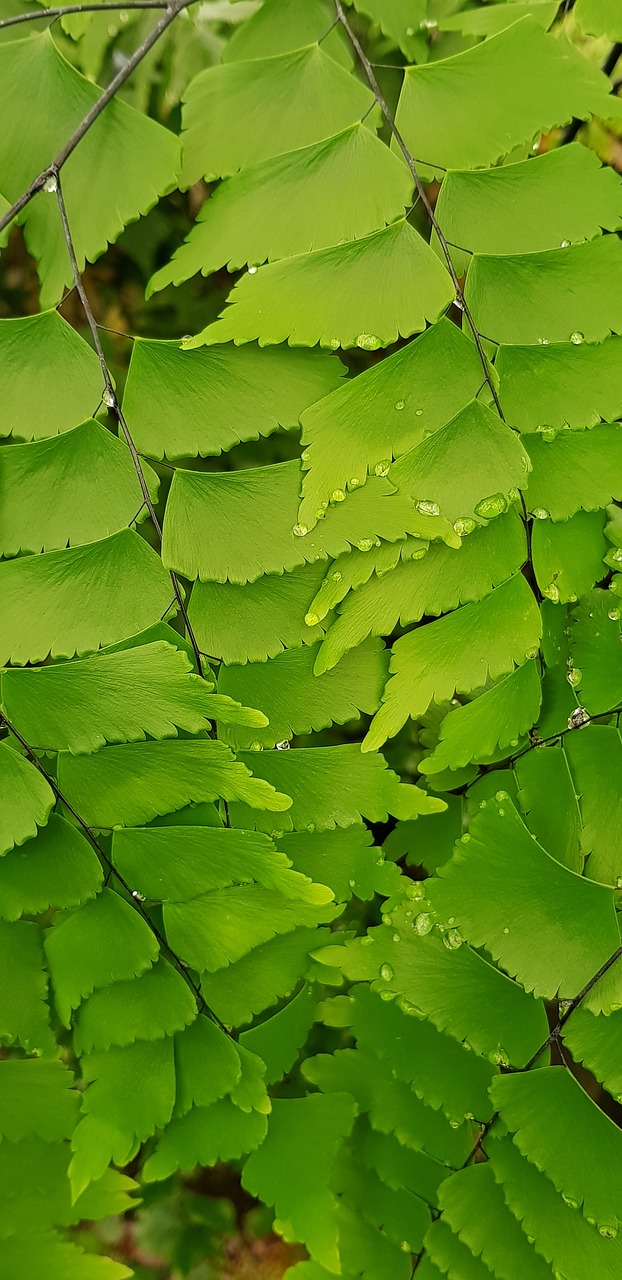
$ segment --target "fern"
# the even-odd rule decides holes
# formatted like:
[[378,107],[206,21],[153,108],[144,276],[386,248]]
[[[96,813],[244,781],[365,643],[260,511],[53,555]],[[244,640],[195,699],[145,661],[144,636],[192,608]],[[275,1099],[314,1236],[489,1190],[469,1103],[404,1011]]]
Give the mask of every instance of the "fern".
[[[622,26],[613,0],[453,4],[416,0],[276,0],[249,6],[200,6],[176,0],[156,20],[138,6],[86,5],[33,35],[30,14],[6,0],[0,29],[21,28],[1,44],[0,243],[31,262],[40,280],[40,312],[1,318],[0,494],[0,1045],[0,1278],[109,1280],[150,1275],[153,1253],[190,1277],[232,1222],[191,1178],[220,1163],[258,1205],[243,1226],[281,1237],[288,1280],[618,1280],[622,1273],[621,972],[622,449],[620,177],[602,161],[622,115],[614,75]],[[105,269],[135,252],[147,290],[127,368],[95,319],[101,299],[88,266],[121,240]],[[124,228],[175,192],[140,228],[141,251]],[[110,1245],[110,1220],[125,1219],[125,1244]]]

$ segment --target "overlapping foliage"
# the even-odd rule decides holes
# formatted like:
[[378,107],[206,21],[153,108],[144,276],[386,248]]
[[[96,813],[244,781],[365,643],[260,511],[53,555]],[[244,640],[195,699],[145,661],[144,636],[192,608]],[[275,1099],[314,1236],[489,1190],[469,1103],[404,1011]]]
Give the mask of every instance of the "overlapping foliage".
[[[305,1246],[289,1280],[442,1280],[618,1280],[622,1272],[622,1100],[621,787],[622,395],[622,183],[567,127],[574,120],[620,121],[622,108],[607,77],[570,42],[558,3],[523,0],[477,7],[413,0],[265,0],[216,45],[222,61],[205,69],[180,16],[163,37],[173,52],[169,98],[183,97],[181,138],[145,114],[149,77],[131,104],[115,99],[18,214],[41,280],[41,313],[0,322],[0,494],[0,950],[5,981],[0,999],[0,1278],[120,1280],[129,1269],[74,1243],[73,1224],[132,1211],[153,1185],[228,1162],[284,1239]],[[151,278],[148,294],[227,269],[237,275],[221,315],[176,342],[136,337],[121,405],[95,350],[56,310],[66,286],[160,196],[206,179],[211,189],[187,238]],[[67,36],[21,34],[0,44],[4,117],[0,187],[6,210],[58,153],[100,93],[95,84],[117,16],[65,17]],[[576,23],[586,34],[622,39],[617,4],[576,0]],[[384,100],[363,49],[373,46],[392,61]],[[71,37],[86,80],[61,52]],[[179,64],[198,73],[180,87]]]

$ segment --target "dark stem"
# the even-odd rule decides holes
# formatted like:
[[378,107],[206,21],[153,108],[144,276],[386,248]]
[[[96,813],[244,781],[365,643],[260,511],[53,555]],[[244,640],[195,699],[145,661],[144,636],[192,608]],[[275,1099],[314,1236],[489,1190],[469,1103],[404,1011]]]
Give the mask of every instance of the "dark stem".
[[[145,504],[148,510],[161,547],[162,541],[162,529],[151,498],[140,459],[116,395],[101,343],[98,327],[93,314],[79,269],[66,210],[59,171],[55,166],[51,166],[49,179],[55,186],[59,211],[76,290],[79,296],[100,364],[105,387],[104,400],[117,419],[131,455]],[[169,570],[174,592],[194,654],[199,676],[204,677],[200,650],[190,623],[182,591],[177,576],[173,570]]]
[[34,178],[27,189],[0,219],[0,232],[6,228],[21,211],[42,188],[47,180],[55,177],[82,139],[129,77],[181,11],[199,0],[172,0],[165,13],[153,29],[136,49],[68,139],[51,163]]
[[129,895],[138,911],[164,950],[168,953],[184,979],[193,992],[199,1004],[199,1014],[203,1011],[228,1035],[226,1028],[214,1011],[208,1006],[199,987],[195,982],[182,960],[170,947],[165,937],[154,923],[148,912],[114,864],[96,837],[93,830],[63,793],[53,775],[49,774],[37,756],[34,749],[7,718],[4,713],[0,711],[0,722],[20,744],[31,762],[48,783],[57,798],[72,816],[108,870],[107,882],[112,875]]
[[436,234],[453,283],[457,300],[468,324],[480,358],[485,379],[500,418],[505,421],[500,402],[480,335],[464,296],[453,262],[448,243],[441,229],[424,185],[419,175],[416,163],[397,126],[380,88],[371,63],[344,13],[341,0],[334,0],[338,18],[347,34],[358,57],[376,101],[393,136],[402,153],[410,172],[418,194],[426,210],[432,227]]
[[[104,12],[112,10],[127,10],[162,9],[168,8],[168,0],[107,0],[107,3],[82,3],[53,8],[44,8],[17,15],[0,20],[0,30],[31,21],[55,19],[68,15],[87,12]],[[190,0],[191,4],[198,0]]]

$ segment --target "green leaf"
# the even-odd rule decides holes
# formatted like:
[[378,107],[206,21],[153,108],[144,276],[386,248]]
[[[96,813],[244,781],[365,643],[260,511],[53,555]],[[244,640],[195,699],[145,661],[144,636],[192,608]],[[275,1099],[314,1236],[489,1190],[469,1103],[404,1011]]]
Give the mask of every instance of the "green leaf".
[[[396,124],[411,153],[418,158],[425,172],[438,172],[444,168],[476,168],[493,164],[516,146],[574,118],[587,119],[592,113],[608,118],[617,113],[616,102],[608,95],[610,86],[606,77],[582,58],[566,41],[547,36],[532,18],[527,17],[484,42],[454,56],[407,69],[396,115]],[[494,114],[489,109],[491,100],[495,102]]]
[[78,1195],[94,1180],[101,1177],[111,1161],[119,1165],[126,1165],[143,1142],[170,1119],[175,1099],[175,1079],[173,1043],[168,1037],[157,1040],[142,1041],[92,1054],[81,1059],[83,1080],[88,1086],[82,1094],[82,1116],[72,1136],[73,1156],[69,1170],[74,1196]]
[[394,544],[381,542],[366,550],[354,548],[334,561],[324,578],[319,591],[312,601],[310,612],[322,620],[353,590],[363,585],[376,574],[378,579],[397,567],[400,562],[421,559],[430,547],[428,543],[418,539],[407,538],[402,542]]
[[[126,224],[146,212],[175,184],[179,153],[177,138],[168,130],[118,100],[109,103],[63,167],[63,192],[79,270],[102,253],[110,242],[116,240]],[[39,171],[45,168],[100,98],[100,89],[83,77],[65,60],[47,31],[32,37],[3,44],[0,48],[0,111],[5,118],[18,109],[22,122],[19,130],[6,130],[0,148],[3,194],[10,200],[16,200]],[[74,282],[55,196],[47,200],[45,191],[22,213],[27,247],[38,261],[42,286],[41,301],[45,308],[61,299],[63,286]],[[122,185],[117,182],[120,168],[125,176]]]
[[382,1061],[387,1061],[396,1077],[405,1082],[432,1108],[442,1110],[451,1123],[459,1123],[474,1116],[481,1122],[488,1120],[492,1113],[492,1105],[488,1096],[488,1088],[496,1070],[494,1066],[483,1059],[467,1052],[451,1037],[442,1033],[427,1019],[402,1010],[397,1002],[384,1002],[375,991],[362,984],[352,989],[353,1007],[352,1027],[360,1047],[373,1051]]
[[[530,464],[529,456],[514,433],[490,410],[473,401],[457,414],[454,419],[403,456],[389,469],[388,478],[399,490],[407,492],[419,510],[441,515],[450,520],[459,535],[471,533],[475,524],[484,524],[506,511],[521,488],[526,488]],[[472,467],[472,459],[478,459],[477,469]]]
[[382,706],[377,714],[363,743],[363,750],[371,751],[398,732],[407,719],[421,716],[433,700],[437,702],[454,696],[454,692],[467,693],[480,687],[489,679],[496,679],[524,662],[538,645],[540,634],[540,618],[534,598],[524,578],[519,573],[482,600],[408,633],[393,645],[390,669],[391,675],[386,687]]
[[5,740],[0,743],[0,856],[8,853],[16,846],[20,846],[38,834],[38,828],[45,827],[55,802],[55,796],[49,784],[37,769]]
[[[301,565],[291,572],[278,575],[265,575],[242,585],[231,582],[194,582],[189,606],[189,618],[201,650],[228,664],[265,661],[299,645],[312,645],[324,634],[321,624],[310,626],[306,619],[325,572],[325,562]],[[238,628],[242,610],[245,620],[244,633]]]
[[[610,235],[567,247],[536,253],[501,256],[474,256],[468,273],[465,295],[477,327],[489,340],[505,344],[533,344],[601,342],[612,333],[622,333],[622,305],[620,301],[620,288],[622,284],[622,247],[617,236]],[[512,308],[507,307],[508,297],[512,298]]]
[[60,1060],[40,1058],[4,1060],[0,1064],[0,1133],[12,1143],[36,1134],[47,1142],[56,1142],[70,1135],[76,1122],[80,1096],[74,1088],[73,1076]]
[[622,701],[622,661],[620,611],[611,592],[596,589],[589,592],[573,612],[572,618],[571,651],[573,669],[580,671],[580,697],[587,710],[592,714],[599,714],[617,707]]
[[405,626],[421,620],[424,615],[437,615],[455,609],[458,605],[480,600],[520,568],[526,556],[526,543],[523,525],[516,512],[512,510],[476,530],[466,538],[458,551],[439,544],[431,546],[422,558],[398,563],[392,572],[372,578],[347,597],[325,639],[316,663],[316,673],[320,674],[335,664],[343,654],[363,641],[368,634],[390,635],[397,625]]
[[353,896],[370,902],[376,893],[387,897],[398,890],[399,873],[391,863],[384,862],[378,850],[373,846],[371,833],[363,823],[355,823],[348,827],[318,832],[302,831],[280,835],[277,846],[291,861],[296,870],[308,876],[314,881],[329,886],[338,901],[345,902]]
[[548,1026],[544,1006],[467,945],[445,945],[441,935],[432,929],[432,916],[426,909],[419,912],[415,900],[399,917],[368,932],[366,937],[347,944],[333,956],[333,948],[327,948],[321,957],[326,964],[340,961],[347,978],[372,982],[374,990],[394,993],[399,999],[404,1012],[429,1018],[435,1027],[495,1063],[509,1061],[515,1067],[523,1067],[547,1038]]
[[286,855],[276,852],[273,843],[266,836],[247,831],[186,826],[176,827],[117,830],[113,838],[113,858],[124,879],[137,887],[144,897],[158,901],[185,902],[218,889],[225,889],[233,885],[258,884],[278,895],[314,904],[329,902],[333,894],[322,885],[313,885],[307,876],[292,869]]
[[222,184],[202,206],[196,223],[183,245],[176,251],[171,262],[156,272],[147,289],[148,296],[172,283],[177,285],[200,272],[206,276],[226,265],[229,271],[293,256],[362,237],[404,216],[404,208],[411,203],[413,183],[407,168],[364,124],[356,123],[327,139],[251,166]]
[[230,1098],[225,1097],[206,1107],[196,1107],[170,1123],[160,1139],[156,1150],[148,1159],[143,1169],[143,1177],[146,1182],[162,1180],[178,1169],[190,1171],[198,1164],[206,1167],[226,1161],[236,1160],[258,1146],[264,1140],[267,1127],[266,1116],[257,1111],[245,1112],[235,1105]]
[[76,427],[95,412],[100,404],[103,390],[102,372],[96,354],[56,310],[49,310],[37,315],[16,319],[0,319],[0,348],[3,372],[3,393],[0,411],[0,435],[28,440],[52,437]]
[[74,1037],[76,1052],[80,1055],[133,1043],[137,1040],[156,1040],[173,1034],[192,1022],[196,1016],[196,1003],[186,980],[161,956],[151,968],[135,977],[100,988],[81,1004],[76,1017]]
[[533,1237],[538,1251],[553,1268],[574,1276],[578,1280],[592,1280],[596,1276],[603,1280],[617,1280],[622,1259],[622,1242],[602,1235],[575,1209],[565,1204],[550,1180],[538,1172],[533,1165],[522,1156],[513,1142],[505,1139],[490,1142],[488,1148],[490,1165],[495,1178],[500,1182],[505,1200],[512,1212],[520,1221],[523,1231]]
[[531,18],[546,30],[552,25],[559,7],[559,0],[511,0],[511,3],[496,3],[490,7],[468,10],[441,18],[438,25],[440,31],[459,31],[465,35],[487,36],[494,35],[511,25],[519,19],[525,17]]
[[574,601],[580,596],[584,596],[606,573],[604,559],[607,549],[603,531],[604,511],[579,511],[568,520],[557,524],[547,519],[536,519],[532,529],[532,554],[535,577],[542,594],[554,602]]
[[351,1130],[356,1111],[353,1099],[346,1093],[334,1093],[327,1095],[311,1095],[304,1098],[279,1099],[274,1102],[265,1142],[247,1160],[242,1177],[244,1187],[274,1207],[278,1218],[286,1221],[297,1238],[302,1240],[313,1257],[332,1271],[339,1267],[338,1236],[335,1218],[336,1198],[327,1184],[341,1143]]
[[[612,231],[619,227],[622,214],[620,188],[611,169],[600,165],[597,156],[578,142],[520,162],[476,171],[451,171],[444,177],[435,212],[445,238],[461,252],[503,254],[529,253],[560,247],[562,241],[573,243],[591,239],[605,230]],[[467,14],[494,14],[502,7],[507,13],[511,7],[495,5],[483,10],[471,10],[454,17],[466,20]],[[531,7],[538,11],[547,7],[539,3]]]
[[[208,716],[226,719],[229,705],[231,718],[235,718],[235,704],[209,692],[210,686],[199,676],[191,673],[191,663],[183,652],[163,642],[155,643],[95,656],[78,662],[4,673],[1,684],[3,704],[8,715],[26,739],[41,748],[75,753],[95,751],[107,743],[140,741],[148,736],[158,739],[176,736],[179,729],[196,734],[209,727]],[[239,709],[236,716],[242,721],[256,727],[267,723],[261,713]]]
[[443,1213],[442,1221],[448,1224],[458,1237],[495,1275],[517,1280],[526,1275],[535,1280],[548,1280],[550,1271],[514,1218],[504,1200],[503,1192],[496,1182],[491,1166],[480,1165],[459,1171],[444,1182],[439,1191],[439,1203]]
[[598,345],[562,343],[520,347],[500,347],[495,366],[499,376],[499,391],[507,420],[524,432],[532,433],[540,428],[548,432],[565,426],[580,430],[595,425],[601,420],[608,422],[620,416],[622,409],[622,381],[620,357],[622,339],[611,336]]
[[[184,1115],[194,1107],[207,1107],[233,1090],[242,1077],[242,1065],[237,1046],[217,1025],[204,1015],[200,1015],[193,1023],[175,1036],[175,1055],[177,1086],[174,1116]],[[209,1062],[209,1073],[204,1069]]]
[[335,389],[345,371],[338,358],[321,353],[282,348],[262,352],[251,344],[241,349],[227,346],[191,351],[182,350],[179,343],[135,338],[123,400],[123,411],[138,450],[156,459],[217,455],[241,442],[268,436],[281,427],[294,428],[303,410]]
[[111,889],[105,887],[99,896],[73,912],[56,919],[45,940],[45,952],[54,992],[55,1003],[61,1020],[68,1026],[73,1009],[78,1007],[82,999],[91,995],[95,989],[132,978],[151,968],[158,956],[158,943],[150,928],[137,911]]
[[597,1078],[614,1098],[619,1102],[622,1096],[622,1073],[620,1069],[622,1046],[622,1018],[619,1010],[615,1010],[607,1016],[596,1016],[584,1007],[578,1007],[572,1013],[562,1032],[564,1041],[576,1061],[585,1065]]
[[316,1010],[316,998],[311,985],[305,985],[300,991],[284,1008],[260,1024],[243,1033],[240,1037],[240,1044],[258,1055],[266,1065],[266,1083],[271,1084],[281,1079],[293,1066],[314,1022]]
[[21,921],[13,923],[0,922],[0,966],[3,972],[11,975],[11,982],[3,985],[0,1001],[0,1039],[7,1044],[19,1043],[27,1052],[54,1056],[56,1046],[49,1024],[49,1010],[46,1002],[47,979],[43,971],[44,965],[40,930],[36,924]]
[[[185,902],[172,902],[165,904],[163,916],[167,939],[172,949],[183,957],[185,962],[199,971],[215,971],[242,958],[256,947],[282,933],[288,933],[300,926],[316,924],[334,918],[339,910],[331,904],[318,906],[303,893],[297,898],[280,894],[256,884],[217,889]],[[329,891],[322,886],[324,904]]]
[[482,947],[528,990],[548,998],[574,998],[620,944],[611,890],[579,876],[557,863],[531,836],[508,799],[500,792],[500,799],[489,800],[472,821],[467,841],[458,842],[452,859],[438,869],[437,878],[426,885],[426,896],[444,924],[450,916],[472,946]]
[[591,430],[578,432],[563,431],[552,440],[534,436],[525,443],[533,467],[529,480],[528,502],[532,510],[545,509],[554,521],[566,520],[580,509],[591,511],[605,507],[615,498],[622,497],[622,483],[618,484],[618,476],[622,467],[622,424],[594,426]]
[[370,715],[378,708],[387,674],[388,656],[381,642],[372,639],[347,654],[333,670],[319,677],[312,674],[320,644],[290,650],[265,663],[221,668],[218,684],[219,691],[239,700],[249,701],[263,711],[269,723],[265,728],[256,729],[233,726],[222,736],[237,748],[248,748],[255,745],[270,746],[299,735],[359,719],[361,712]]
[[297,522],[300,464],[296,459],[287,462],[230,472],[199,472],[176,469],[171,487],[164,526],[163,559],[168,568],[174,566],[187,577],[194,579],[241,582],[254,581],[265,573],[283,573],[320,558],[335,557],[362,541],[366,545],[378,537],[391,541],[403,539],[406,535],[443,537],[458,546],[459,539],[447,522],[417,512],[407,495],[395,494],[388,481],[378,476],[346,498],[344,490],[333,491],[335,505],[321,525],[311,532]]
[[491,1087],[491,1096],[518,1149],[542,1173],[549,1177],[567,1204],[579,1208],[588,1222],[598,1220],[600,1229],[610,1229],[612,1236],[617,1233],[622,1215],[622,1186],[619,1173],[621,1166],[619,1148],[622,1139],[619,1128],[596,1104],[563,1064],[544,1068],[532,1072],[496,1078]]
[[370,110],[374,101],[370,91],[334,61],[316,42],[292,52],[246,62],[233,62],[204,71],[193,80],[186,93],[183,120],[184,185],[189,186],[203,176],[208,180],[228,176],[251,164],[322,140],[357,122]]
[[622,757],[622,742],[617,728],[612,725],[586,725],[579,733],[568,735],[565,741],[565,751],[570,771],[579,802],[581,817],[580,839],[582,852],[588,859],[586,870],[590,878],[617,887],[622,873],[622,793],[619,783],[618,767]]
[[5,855],[0,863],[0,915],[3,919],[16,920],[23,914],[36,915],[43,913],[50,907],[67,908],[78,906],[98,893],[103,880],[103,870],[94,850],[79,830],[56,813],[52,813],[47,822],[34,839],[28,840],[20,847]]
[[297,983],[306,973],[311,963],[308,954],[325,941],[326,930],[308,927],[303,927],[273,938],[226,968],[215,973],[202,975],[201,990],[210,1007],[230,1025],[248,1024],[255,1015],[274,1005],[279,997],[290,995]]
[[25,1280],[35,1280],[36,1276],[45,1276],[47,1280],[125,1280],[133,1275],[128,1267],[109,1258],[87,1254],[78,1245],[62,1241],[51,1234],[41,1235],[30,1233],[26,1236],[13,1236],[3,1242],[3,1253],[0,1269],[1,1280],[9,1280],[17,1274]]
[[465,1280],[491,1280],[493,1274],[482,1260],[475,1257],[470,1250],[453,1232],[442,1217],[431,1224],[425,1238],[426,1252],[419,1268],[421,1280],[441,1280],[441,1277],[453,1274],[460,1275]]
[[174,599],[170,579],[156,554],[136,532],[127,528],[102,541],[36,556],[20,558],[0,564],[0,591],[4,605],[0,622],[0,662],[20,665],[43,661],[47,656],[71,658],[74,654],[82,655],[141,631],[157,621],[170,607]]
[[[4,495],[0,521],[0,555],[13,556],[26,552],[38,553],[96,541],[147,517],[138,478],[127,447],[99,423],[91,420],[68,432],[50,439],[2,449],[0,453],[0,489]],[[151,468],[143,463],[143,472],[153,501],[157,498],[158,480]]]
[[583,30],[589,34],[606,37],[613,42],[622,39],[622,21],[616,0],[577,0],[574,17]]
[[474,760],[484,760],[501,748],[506,755],[508,748],[517,746],[519,740],[537,721],[541,698],[541,685],[535,662],[527,661],[524,665],[492,687],[481,696],[450,712],[443,720],[440,727],[439,742],[433,753],[420,762],[420,770],[425,774],[435,773],[447,768],[456,769]]
[[[293,749],[288,751],[264,750],[258,753],[242,753],[242,759],[251,765],[258,778],[265,778],[275,786],[283,787],[292,798],[291,811],[276,820],[282,832],[298,829],[330,829],[349,826],[364,817],[373,822],[386,822],[389,813],[405,818],[415,817],[420,813],[440,811],[444,803],[426,795],[418,787],[400,782],[381,755],[362,755],[358,743],[335,746]],[[261,824],[260,815],[234,806],[233,811],[237,825]],[[276,819],[269,817],[271,831]]]
[[223,51],[223,62],[227,62],[259,58],[298,49],[312,41],[321,40],[323,48],[342,65],[351,66],[351,55],[347,42],[339,36],[338,31],[330,32],[334,22],[334,14],[329,0],[308,0],[302,9],[296,0],[265,0],[260,9],[235,28]]
[[59,755],[58,771],[59,781],[64,794],[87,822],[96,827],[135,826],[189,804],[219,798],[242,801],[251,806],[258,805],[277,812],[289,807],[289,799],[260,778],[254,779],[245,765],[235,759],[229,749],[217,741],[200,739],[137,743],[108,747],[90,756],[75,756],[65,753]]
[[321,506],[329,501],[335,488],[346,490],[353,477],[363,484],[368,474],[385,474],[391,461],[419,443],[426,436],[442,427],[476,395],[482,380],[481,364],[472,344],[447,319],[441,319],[417,339],[349,381],[303,412],[301,416],[304,472],[299,520],[310,528],[316,524]]
[[354,0],[355,9],[369,18],[373,23],[378,25],[383,33],[396,48],[400,48],[407,58],[412,61],[417,60],[416,51],[422,46],[418,28],[427,15],[427,0]]
[[580,874],[583,869],[584,858],[580,848],[581,822],[578,797],[575,792],[566,753],[561,742],[527,752],[515,761],[514,770],[519,789],[517,799],[527,827],[551,856],[570,870]]
[[240,344],[258,339],[261,346],[288,341],[291,345],[375,349],[420,331],[439,318],[454,297],[454,288],[447,270],[418,233],[403,219],[362,238],[264,266],[254,273],[247,273],[234,288],[230,305],[220,318],[185,345],[189,347],[231,341]]

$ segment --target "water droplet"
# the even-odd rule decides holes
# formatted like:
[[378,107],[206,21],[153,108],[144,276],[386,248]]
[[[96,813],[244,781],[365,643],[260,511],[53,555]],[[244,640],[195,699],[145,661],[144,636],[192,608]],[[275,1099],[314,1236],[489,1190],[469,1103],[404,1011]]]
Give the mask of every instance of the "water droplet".
[[547,442],[553,442],[556,438],[557,434],[556,430],[550,427],[542,427],[538,428],[543,440]]
[[380,997],[382,1001],[389,1002],[395,998],[395,993],[391,991],[385,989],[380,992]]
[[401,938],[401,936],[398,932],[394,932],[392,936],[392,940],[396,943],[400,942]]
[[405,28],[405,32],[406,36],[411,37],[414,35],[414,28],[409,26]]
[[358,548],[361,552],[365,552],[371,550],[374,544],[372,539],[361,539],[356,544]]
[[420,417],[418,416],[422,416],[423,412],[423,408],[420,408],[415,411],[415,416]]
[[257,267],[255,266],[249,266],[248,269],[248,274],[250,275],[254,275],[257,271]]
[[617,889],[621,889],[622,887],[622,876],[617,876],[615,882],[615,888]]
[[479,502],[475,507],[476,513],[483,518],[488,519],[492,519],[501,514],[507,509],[507,500],[503,494],[498,493]]
[[249,747],[249,750],[257,752],[263,750],[263,745],[258,741],[256,740],[252,742]]
[[539,149],[539,142],[535,142],[532,146],[531,149],[533,153],[536,153]]
[[509,1067],[509,1056],[503,1049],[499,1048],[491,1055],[492,1062],[500,1066]]
[[383,918],[382,923],[388,925],[392,924],[393,920],[391,913],[387,911],[383,914]]
[[420,514],[432,516],[440,516],[440,507],[434,502],[426,500],[423,500],[416,502],[416,509]]
[[509,933],[509,926],[508,928],[507,926],[503,928],[503,931],[504,935],[508,935]]
[[335,503],[341,502],[345,500],[346,496],[344,489],[337,488],[332,492],[331,497],[331,501]]
[[297,524],[293,526],[292,533],[293,531],[294,536],[303,537],[307,535],[309,531],[307,526],[303,524]]
[[355,489],[359,487],[362,481],[356,476],[350,478],[347,483],[349,489]]
[[394,975],[394,971],[391,965],[387,963],[383,963],[380,967],[379,972],[379,977],[384,981],[391,981]]
[[43,184],[43,191],[47,193],[56,193],[58,189],[57,179],[55,175],[50,175]]
[[105,389],[102,396],[102,400],[105,405],[110,408],[115,405],[115,397],[114,392],[108,389]]
[[419,23],[419,28],[423,30],[436,30],[438,26],[438,23],[436,19],[426,17],[422,19]]
[[378,349],[381,345],[380,339],[375,335],[366,333],[358,334],[356,341],[356,345],[365,350],[369,350],[370,351]]
[[146,899],[144,894],[137,890],[132,890],[132,897],[136,900],[143,903]]
[[452,1129],[456,1130],[460,1128],[460,1122],[457,1120],[451,1120],[450,1119],[449,1124]]
[[572,687],[576,687],[580,684],[582,677],[582,672],[578,668],[572,667],[567,671],[567,679]]
[[443,943],[446,948],[450,950],[454,950],[460,948],[464,940],[458,930],[450,928],[443,938]]
[[607,1224],[600,1224],[598,1227],[599,1236],[606,1238],[616,1238],[618,1233],[615,1226]]
[[411,1246],[407,1240],[402,1240],[400,1243],[400,1250],[406,1253],[411,1253]]
[[540,337],[537,340],[539,345],[549,345],[550,340],[548,338]]
[[476,526],[475,521],[468,517],[463,517],[455,521],[453,525],[454,531],[460,536],[467,536],[475,530]]
[[326,518],[326,508],[321,507],[316,510],[315,515],[317,520],[322,520]]
[[328,345],[334,350],[338,349],[340,346],[340,338],[330,338]]
[[314,613],[310,612],[305,615],[305,625],[309,627],[315,627],[319,622],[319,616]]
[[290,749],[290,742],[287,740],[281,740],[275,744],[276,749],[280,751],[282,750],[286,750]]
[[622,562],[622,548],[618,548],[612,552],[611,557],[615,562]]
[[371,946],[374,940],[371,936],[367,935],[360,940],[360,946]]
[[399,411],[399,410],[403,410],[405,406],[405,401],[403,400],[398,400],[395,404],[395,409]]
[[420,1016],[417,1007],[409,1000],[406,997],[400,996],[397,1001],[397,1005],[404,1014],[408,1016]]
[[576,331],[571,334],[570,340],[572,344],[577,345],[581,345],[585,341],[583,333]]
[[613,621],[618,621],[620,618],[620,611],[617,607],[608,612],[608,618]]
[[388,474],[391,464],[389,459],[383,459],[375,464],[374,469],[375,475],[384,477]]
[[331,580],[338,583],[342,581],[342,575],[340,571],[336,571],[331,574]]
[[570,241],[567,239],[563,239],[561,242],[560,247],[565,248],[570,246]]
[[558,603],[560,598],[560,594],[558,586],[554,583],[550,583],[546,588],[543,588],[543,595],[554,603]]
[[355,888],[356,881],[352,878],[350,878],[348,882],[351,889]]
[[[469,832],[463,834],[460,838],[460,842],[464,844],[468,844],[472,838]],[[482,801],[480,804],[480,808],[486,805],[486,801]]]
[[549,518],[549,512],[545,509],[540,507],[536,507],[531,513],[534,518],[540,520],[544,520]]
[[421,913],[413,920],[413,926],[416,932],[420,936],[425,936],[431,931],[433,924],[433,916],[429,913]]
[[577,729],[589,722],[590,718],[586,709],[582,707],[576,707],[569,717],[567,723],[569,729]]

